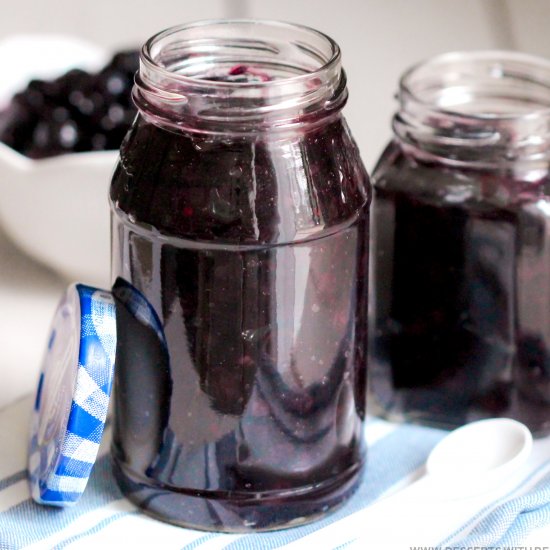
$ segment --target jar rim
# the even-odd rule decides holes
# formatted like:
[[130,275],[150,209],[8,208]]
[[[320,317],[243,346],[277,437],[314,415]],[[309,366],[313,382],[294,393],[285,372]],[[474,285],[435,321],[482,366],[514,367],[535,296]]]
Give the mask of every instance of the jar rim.
[[535,163],[541,169],[547,169],[550,161],[550,61],[537,56],[520,52],[501,50],[476,50],[444,53],[416,64],[407,70],[400,79],[398,95],[399,109],[393,118],[393,130],[398,140],[415,156],[424,156],[457,166],[475,166],[493,169],[498,166],[522,169],[533,170]]
[[[414,79],[419,77],[421,72],[439,67],[443,68],[454,62],[462,62],[477,63],[482,62],[507,63],[520,63],[525,70],[534,69],[546,71],[548,80],[531,80],[532,83],[542,85],[548,88],[550,93],[550,60],[536,55],[517,51],[490,49],[488,50],[456,51],[446,52],[423,60],[413,65],[404,72],[399,80],[399,98],[406,98],[426,107],[455,117],[482,121],[489,120],[508,120],[522,118],[531,118],[539,116],[550,116],[550,105],[536,109],[530,112],[519,113],[489,112],[465,112],[458,109],[436,107],[433,102],[422,97],[420,93],[414,90]],[[528,79],[528,74],[522,74],[518,77]],[[495,80],[502,75],[494,74]]]
[[246,133],[315,124],[340,111],[347,99],[346,75],[341,66],[341,51],[336,42],[324,33],[303,25],[270,20],[230,19],[211,19],[175,26],[154,35],[142,48],[139,71],[136,77],[133,93],[134,101],[142,114],[158,125],[205,133]]
[[[188,84],[202,84],[206,82],[221,89],[269,87],[297,82],[309,78],[314,74],[324,72],[341,62],[341,51],[339,45],[329,36],[323,32],[306,25],[270,19],[205,19],[173,26],[157,33],[148,39],[142,46],[140,60],[169,78],[178,80]],[[263,82],[241,82],[219,81],[213,82],[207,79],[198,77],[190,77],[170,70],[158,64],[153,57],[152,49],[160,40],[189,29],[217,25],[232,25],[234,24],[257,26],[267,26],[304,31],[325,41],[331,47],[331,55],[323,64],[311,72]]]

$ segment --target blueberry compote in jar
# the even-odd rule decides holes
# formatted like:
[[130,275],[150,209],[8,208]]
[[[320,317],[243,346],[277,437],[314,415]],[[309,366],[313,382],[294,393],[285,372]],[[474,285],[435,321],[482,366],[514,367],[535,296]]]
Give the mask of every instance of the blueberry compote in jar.
[[483,417],[506,416],[525,422],[536,435],[550,432],[550,181],[548,172],[550,153],[550,62],[510,51],[445,54],[411,69],[400,81],[400,109],[393,119],[395,138],[383,154],[373,176],[375,195],[373,210],[373,307],[371,389],[387,415],[451,428]]
[[277,529],[312,520],[347,500],[359,483],[365,455],[362,427],[365,412],[369,180],[341,111],[348,95],[338,47],[329,37],[308,28],[273,22],[219,21],[182,26],[158,34],[144,46],[133,95],[140,113],[124,142],[110,192],[113,229],[113,289],[117,302],[118,336],[113,454],[116,475],[123,492],[149,514],[176,524],[210,530],[237,531]]

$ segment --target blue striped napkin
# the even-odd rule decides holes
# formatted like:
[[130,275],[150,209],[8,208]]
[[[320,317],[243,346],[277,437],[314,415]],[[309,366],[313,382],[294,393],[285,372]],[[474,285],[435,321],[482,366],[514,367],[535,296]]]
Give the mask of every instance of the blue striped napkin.
[[[342,548],[371,548],[364,543],[375,530],[369,527],[369,505],[391,493],[404,488],[422,474],[422,467],[431,449],[445,435],[443,431],[411,425],[398,425],[372,418],[365,427],[369,450],[367,474],[358,491],[346,505],[333,514],[313,524],[277,532],[243,535],[208,533],[180,528],[157,521],[142,514],[121,495],[112,476],[108,454],[110,434],[107,429],[88,487],[79,503],[74,507],[66,509],[45,508],[34,503],[30,497],[25,473],[27,434],[32,401],[29,397],[0,412],[0,549],[161,548],[165,550],[217,549],[236,550],[287,548],[337,549]],[[374,547],[378,550],[388,547],[398,550],[395,546],[387,546],[391,533],[408,529],[406,550],[427,545],[455,546],[512,545],[522,542],[531,530],[538,528],[542,538],[550,539],[550,527],[541,532],[540,525],[550,525],[550,437],[536,442],[533,456],[526,468],[521,487],[490,501],[479,499],[473,503],[451,503],[452,514],[446,509],[447,503],[428,506],[423,516],[419,511],[424,505],[421,497],[406,518],[389,514],[385,525],[376,527],[382,534]],[[425,524],[428,528],[416,528]]]

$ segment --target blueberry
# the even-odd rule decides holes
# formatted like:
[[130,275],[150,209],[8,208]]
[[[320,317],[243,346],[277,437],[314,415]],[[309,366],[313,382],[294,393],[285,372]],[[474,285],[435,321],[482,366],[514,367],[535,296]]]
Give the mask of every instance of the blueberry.
[[34,129],[32,138],[34,146],[37,148],[43,149],[47,147],[50,143],[51,137],[50,127],[48,123],[44,121],[40,121]]
[[134,74],[138,70],[139,66],[139,52],[134,50],[130,51],[120,52],[114,55],[114,56],[109,64],[110,67],[117,68],[128,73]]
[[97,133],[93,135],[91,139],[92,145],[93,150],[103,150],[107,149],[106,145],[107,143],[107,139],[105,135],[101,133]]
[[75,123],[72,121],[66,121],[61,127],[59,131],[59,140],[62,147],[66,149],[70,149],[76,144],[78,137],[78,130]]
[[68,109],[60,106],[53,109],[52,114],[53,119],[57,122],[62,122],[66,121],[69,117],[70,114]]

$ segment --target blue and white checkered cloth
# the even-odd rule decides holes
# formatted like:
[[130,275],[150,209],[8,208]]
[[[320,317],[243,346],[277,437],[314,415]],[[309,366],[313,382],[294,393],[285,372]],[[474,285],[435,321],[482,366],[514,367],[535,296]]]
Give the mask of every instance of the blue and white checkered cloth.
[[[422,473],[422,467],[431,449],[445,435],[444,431],[410,425],[398,425],[375,419],[367,422],[366,433],[369,450],[366,476],[358,491],[344,507],[315,523],[277,532],[243,535],[208,533],[180,528],[157,521],[142,514],[121,495],[112,476],[108,454],[110,436],[108,427],[89,484],[80,502],[73,508],[55,509],[38,505],[30,497],[25,471],[27,434],[32,401],[29,397],[0,412],[0,550],[20,549],[149,548],[168,550],[214,549],[239,550],[285,548],[311,548],[317,550],[347,548],[407,550],[414,546],[453,547],[513,546],[528,543],[539,546],[550,545],[550,437],[535,442],[533,455],[522,471],[523,481],[517,489],[507,489],[503,494],[438,503],[419,494],[403,515],[401,505],[375,526],[369,517],[376,506],[370,506],[392,492],[401,491]],[[391,543],[397,533],[405,545]]]

